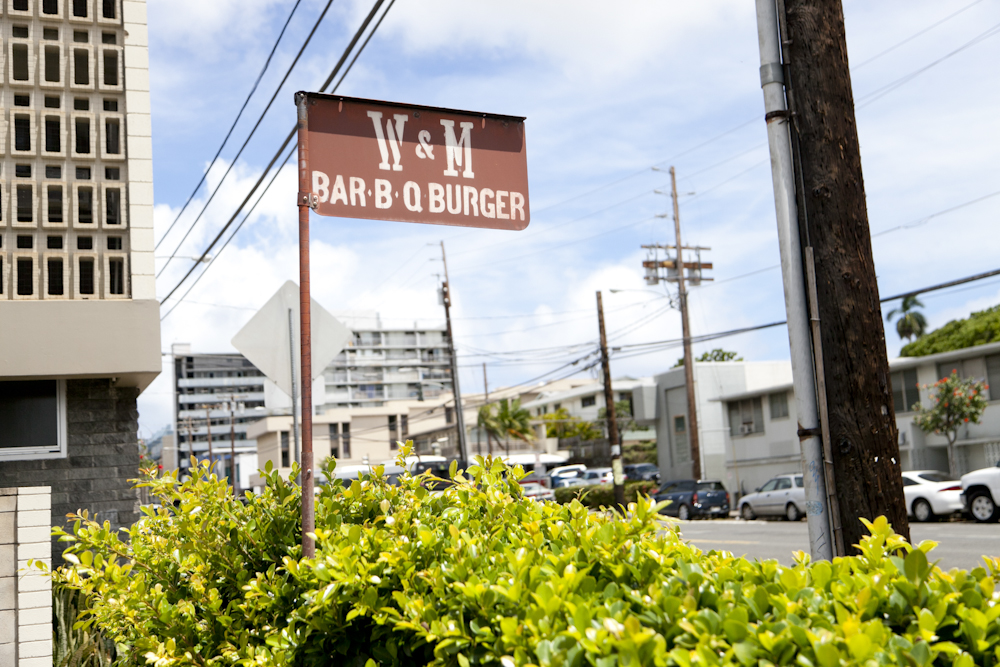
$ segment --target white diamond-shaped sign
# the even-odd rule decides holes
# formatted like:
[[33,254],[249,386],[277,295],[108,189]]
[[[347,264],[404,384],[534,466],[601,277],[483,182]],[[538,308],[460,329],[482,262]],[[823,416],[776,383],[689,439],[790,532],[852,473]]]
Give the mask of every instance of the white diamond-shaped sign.
[[[288,395],[292,395],[291,367],[290,354],[294,348],[294,361],[297,377],[301,368],[300,342],[299,286],[294,281],[287,281],[232,339],[232,345]],[[315,301],[311,299],[312,375],[310,382],[319,376],[325,368],[346,346],[352,336],[352,332]]]

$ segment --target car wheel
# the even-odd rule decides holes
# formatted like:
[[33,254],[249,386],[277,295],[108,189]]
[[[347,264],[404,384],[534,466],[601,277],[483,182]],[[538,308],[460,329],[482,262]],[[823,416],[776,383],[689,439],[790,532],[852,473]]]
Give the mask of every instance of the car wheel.
[[802,514],[798,508],[794,503],[787,503],[785,515],[788,521],[796,522],[800,520],[802,516]]
[[752,508],[749,503],[744,503],[741,508],[740,514],[744,520],[749,521],[755,520],[756,516]]
[[678,518],[685,521],[690,520],[691,516],[690,510],[686,504],[681,504],[678,509]]
[[991,523],[996,521],[998,516],[996,505],[992,497],[988,491],[981,490],[972,494],[969,503],[969,509],[976,521],[982,523]]
[[931,521],[936,517],[928,501],[924,499],[920,498],[913,503],[912,510],[914,518],[919,522],[926,522]]

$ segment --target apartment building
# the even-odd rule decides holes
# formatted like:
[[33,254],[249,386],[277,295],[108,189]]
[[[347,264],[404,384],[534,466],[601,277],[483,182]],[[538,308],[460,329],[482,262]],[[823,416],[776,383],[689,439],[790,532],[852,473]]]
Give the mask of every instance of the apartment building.
[[137,497],[130,484],[139,467],[136,396],[160,373],[159,307],[154,284],[152,155],[145,0],[3,0],[0,10],[0,318],[0,486],[51,485],[52,522],[62,524],[67,513],[84,507],[116,529],[137,519]]

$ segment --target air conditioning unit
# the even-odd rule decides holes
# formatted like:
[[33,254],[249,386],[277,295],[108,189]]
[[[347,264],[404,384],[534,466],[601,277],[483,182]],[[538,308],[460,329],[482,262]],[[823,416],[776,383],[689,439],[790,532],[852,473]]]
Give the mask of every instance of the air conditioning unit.
[[748,435],[754,432],[753,424],[752,423],[748,424],[740,424],[740,435]]

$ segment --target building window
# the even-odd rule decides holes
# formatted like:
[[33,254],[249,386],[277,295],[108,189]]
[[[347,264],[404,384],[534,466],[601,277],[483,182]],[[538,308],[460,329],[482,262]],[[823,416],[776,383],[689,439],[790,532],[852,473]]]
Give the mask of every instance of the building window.
[[400,424],[401,436],[404,438],[408,436],[408,415],[400,415]]
[[787,392],[777,392],[769,395],[768,399],[770,410],[770,416],[771,420],[789,418],[788,396]]
[[62,258],[49,258],[47,261],[47,294],[51,296],[63,296],[65,293],[64,278],[64,263]]
[[89,51],[85,49],[74,49],[74,83],[77,85],[90,85],[89,74]]
[[14,140],[14,149],[18,151],[31,151],[31,125],[30,116],[17,114],[14,118],[14,129],[15,133]]
[[57,116],[46,116],[45,121],[45,151],[57,153],[61,152],[61,119]]
[[291,456],[290,447],[290,436],[289,432],[282,431],[284,432],[280,432],[280,445],[281,467],[286,468],[290,467],[290,460]]
[[33,222],[33,189],[31,185],[16,185],[16,192],[17,222]]
[[77,219],[80,224],[93,224],[93,188],[89,187],[80,187],[78,190],[78,217]]
[[103,13],[102,11],[103,18],[110,19],[116,19],[116,4],[117,0],[103,0]]
[[945,362],[937,364],[937,371],[938,379],[944,379],[949,377],[954,372],[958,373],[959,378],[966,378],[970,376],[966,371],[962,360],[959,360],[951,362]]
[[920,397],[916,369],[909,369],[903,371],[892,373],[890,377],[893,393],[894,408],[896,413],[912,412],[914,405],[920,402]]
[[581,405],[583,408],[592,407],[596,405],[596,395],[589,395],[591,396],[586,396],[581,399]]
[[453,409],[449,406],[445,406],[445,421],[447,425],[453,423],[454,413]]
[[90,258],[79,258],[79,290],[81,295],[94,295],[95,291],[95,261]]
[[118,56],[117,51],[109,50],[104,52],[103,56],[104,76],[103,81],[106,86],[119,86],[118,65]]
[[121,153],[120,128],[120,122],[116,119],[107,119],[105,123],[106,147],[107,154],[117,155]]
[[1000,399],[1000,354],[986,356],[985,361],[987,376],[987,383],[990,387],[989,394],[991,400],[996,400]]
[[86,118],[77,118],[75,121],[75,153],[84,155],[90,154],[90,121]]
[[109,258],[108,265],[109,290],[111,295],[123,295],[125,282],[124,277],[124,258]]
[[44,78],[46,82],[57,83],[61,81],[61,75],[60,48],[57,46],[44,46]]
[[397,450],[398,446],[397,442],[399,437],[398,426],[398,417],[395,415],[389,415],[388,418],[389,442],[390,450]]
[[106,225],[121,225],[121,190],[118,188],[106,188]]
[[12,45],[12,78],[16,81],[29,81],[28,44],[16,43]]
[[73,16],[75,17],[88,18],[88,5],[91,0],[72,0],[73,6]]
[[32,258],[28,257],[19,257],[16,259],[17,279],[17,286],[16,293],[20,296],[30,296],[34,294],[33,288],[34,286],[34,263]]
[[334,459],[340,459],[340,447],[339,424],[333,423],[328,425],[329,427],[329,435],[331,455]]
[[762,405],[762,401],[760,397],[729,402],[729,415],[731,436],[735,437],[764,432],[764,425]]
[[62,224],[64,220],[63,211],[63,189],[61,185],[49,185],[47,188],[48,214],[48,223]]
[[55,15],[59,14],[58,8],[59,2],[62,0],[42,0],[42,14]]
[[350,459],[352,455],[351,452],[351,443],[350,424],[345,422],[342,426],[342,441],[341,441],[343,453],[343,457],[346,459]]
[[65,383],[60,380],[39,380],[35,381],[10,381],[0,382],[0,428],[0,459],[28,459],[66,457],[66,428]]

